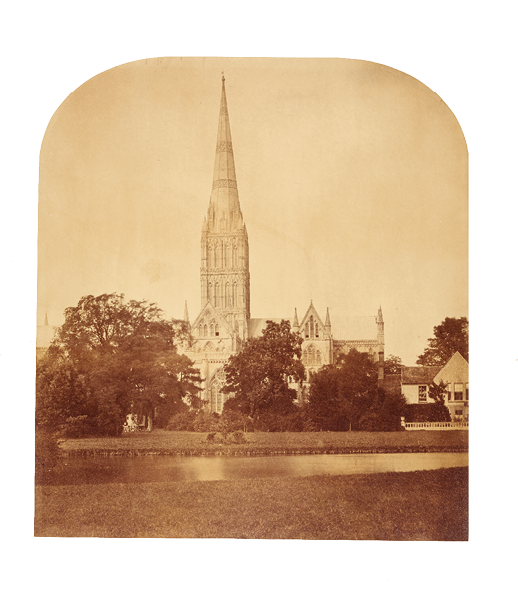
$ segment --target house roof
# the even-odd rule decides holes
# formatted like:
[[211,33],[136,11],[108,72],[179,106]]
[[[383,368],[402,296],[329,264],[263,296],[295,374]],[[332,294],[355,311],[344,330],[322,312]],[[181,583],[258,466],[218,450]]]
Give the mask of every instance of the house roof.
[[411,367],[403,366],[401,369],[401,380],[402,384],[430,384],[441,369],[441,366],[423,366]]
[[434,379],[438,382],[442,380],[447,383],[456,382],[467,382],[469,379],[469,364],[459,352],[455,352],[445,365],[441,369]]

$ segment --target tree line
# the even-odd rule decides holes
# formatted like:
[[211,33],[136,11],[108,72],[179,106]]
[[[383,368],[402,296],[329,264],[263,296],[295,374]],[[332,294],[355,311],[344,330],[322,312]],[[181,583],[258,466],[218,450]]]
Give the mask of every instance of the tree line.
[[[165,319],[163,312],[155,305],[142,301],[125,301],[121,294],[82,297],[77,306],[65,309],[65,322],[59,329],[46,355],[37,365],[36,394],[36,425],[39,430],[71,437],[91,435],[112,436],[119,434],[128,414],[133,414],[148,430],[154,427],[203,431],[259,429],[273,431],[331,430],[401,430],[401,417],[405,415],[406,400],[399,390],[385,390],[378,380],[378,366],[368,354],[352,350],[310,375],[307,396],[300,396],[305,373],[302,357],[302,337],[292,332],[289,321],[268,322],[262,336],[246,340],[239,352],[231,356],[225,367],[226,383],[222,390],[229,397],[220,416],[207,413],[200,395],[201,375],[188,357],[179,353],[179,346],[189,344],[191,338],[188,325],[182,321]],[[434,337],[417,363],[434,362],[448,356],[448,347],[467,356],[467,319],[448,319],[434,330]],[[389,355],[385,369],[388,375],[400,371],[401,359]],[[444,398],[438,390],[435,401],[444,407]],[[458,332],[466,339],[458,339]]]

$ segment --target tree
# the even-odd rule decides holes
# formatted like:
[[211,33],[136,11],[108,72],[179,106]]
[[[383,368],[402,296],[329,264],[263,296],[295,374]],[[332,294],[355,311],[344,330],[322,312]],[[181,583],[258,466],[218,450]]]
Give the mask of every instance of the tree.
[[319,372],[312,374],[310,380],[310,394],[307,408],[309,417],[319,429],[342,431],[353,429],[359,429],[360,420],[365,413],[373,407],[380,395],[378,387],[378,373],[377,366],[368,353],[361,353],[353,348],[348,354],[339,356],[336,364],[322,367]]
[[451,318],[447,317],[442,323],[434,328],[434,337],[428,340],[429,345],[417,359],[416,364],[426,366],[441,366],[445,364],[457,350],[468,362],[469,360],[469,327],[467,317],[455,318]]
[[[81,298],[77,306],[65,309],[65,321],[51,345],[44,363],[41,367],[38,394],[42,416],[51,403],[60,410],[53,415],[61,420],[67,415],[86,417],[90,431],[101,434],[117,434],[125,416],[131,412],[145,418],[150,430],[155,413],[180,411],[183,398],[195,396],[199,389],[200,377],[188,357],[178,354],[177,343],[189,338],[186,324],[181,321],[163,319],[163,312],[153,304],[132,300],[125,304],[123,295],[105,294],[96,297],[88,296]],[[74,395],[81,385],[81,399]],[[65,379],[68,375],[70,385]]]
[[242,350],[231,357],[225,367],[226,383],[221,392],[236,395],[232,408],[254,418],[259,414],[267,411],[283,415],[294,411],[293,401],[296,397],[296,391],[288,386],[290,380],[300,384],[304,378],[304,367],[300,359],[302,338],[291,332],[289,321],[274,322],[268,320],[262,336],[248,339],[244,344]]
[[391,354],[385,359],[384,364],[384,374],[401,374],[402,360],[400,357]]

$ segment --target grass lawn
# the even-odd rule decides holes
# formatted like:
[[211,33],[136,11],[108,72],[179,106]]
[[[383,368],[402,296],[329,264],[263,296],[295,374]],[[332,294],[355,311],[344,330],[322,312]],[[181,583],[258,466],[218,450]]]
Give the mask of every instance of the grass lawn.
[[164,430],[156,430],[150,433],[142,432],[109,438],[87,438],[66,440],[62,445],[62,450],[67,454],[143,454],[148,453],[169,454],[272,454],[309,453],[405,452],[446,451],[468,451],[468,431],[455,430],[433,431],[375,432],[294,432],[280,433],[252,432],[245,435],[247,443],[239,445],[213,444],[206,442],[207,434],[194,432],[172,432]]
[[365,540],[468,540],[468,468],[451,468],[428,471],[360,475],[251,479],[228,481],[62,486],[36,486],[35,511],[35,537],[162,537],[185,538],[330,539]]

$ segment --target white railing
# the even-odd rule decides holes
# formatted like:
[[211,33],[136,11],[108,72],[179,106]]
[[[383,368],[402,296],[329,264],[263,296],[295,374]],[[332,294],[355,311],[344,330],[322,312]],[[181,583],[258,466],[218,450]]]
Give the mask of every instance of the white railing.
[[405,423],[404,426],[407,430],[445,430],[460,429],[465,430],[469,429],[469,421],[456,421],[454,422],[413,422]]

